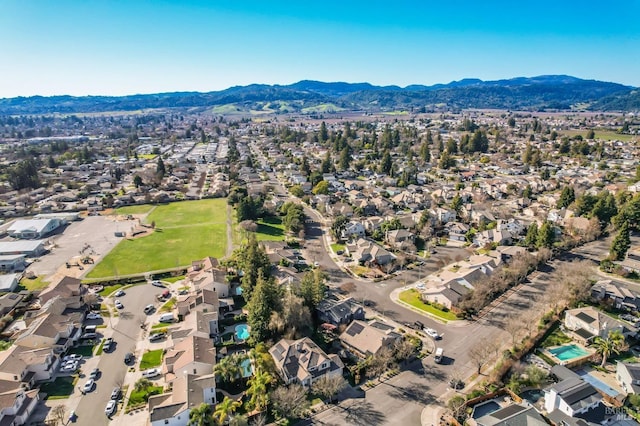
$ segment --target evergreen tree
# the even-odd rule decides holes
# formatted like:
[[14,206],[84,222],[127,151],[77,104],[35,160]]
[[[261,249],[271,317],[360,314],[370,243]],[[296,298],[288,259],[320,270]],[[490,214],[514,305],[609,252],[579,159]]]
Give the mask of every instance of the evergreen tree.
[[420,153],[419,155],[422,162],[426,163],[430,162],[431,158],[430,151],[430,146],[426,141],[424,142],[423,142],[420,149]]
[[326,123],[323,121],[320,126],[319,138],[321,142],[326,142],[329,138],[328,132],[327,130]]
[[523,191],[522,193],[522,197],[525,198],[531,199],[533,194],[532,193],[532,189],[530,185],[527,185]]
[[385,150],[381,161],[380,168],[381,172],[388,175],[391,173],[392,167],[393,166],[391,156],[389,150]]
[[338,165],[339,169],[344,170],[348,170],[351,160],[351,154],[349,146],[347,145],[341,151]]
[[457,192],[456,194],[453,198],[451,204],[451,208],[458,214],[459,214],[463,204],[462,200],[459,194]]
[[321,164],[321,171],[323,174],[326,173],[330,173],[333,167],[330,151],[327,151],[326,155],[322,163]]
[[258,280],[258,276],[269,277],[270,273],[271,264],[268,257],[264,251],[259,245],[254,234],[250,234],[246,244],[234,253],[234,257],[236,260],[239,268],[243,273],[241,280],[244,298],[248,301],[251,298],[252,292]]
[[610,250],[610,257],[614,260],[624,260],[629,249],[631,245],[629,225],[627,221],[625,221],[620,228],[618,233],[612,242]]
[[159,155],[158,158],[156,170],[156,174],[161,178],[165,176],[166,172],[166,170],[164,162],[162,158],[163,157]]
[[528,228],[526,236],[524,242],[525,246],[531,248],[535,247],[537,241],[538,235],[538,227],[537,222],[533,221],[531,224]]
[[326,289],[325,281],[326,277],[319,268],[312,271],[307,271],[302,278],[298,292],[298,295],[304,300],[304,304],[313,312],[319,303],[323,300]]
[[251,328],[251,338],[257,342],[264,341],[269,335],[269,325],[272,313],[280,310],[280,305],[281,295],[278,288],[275,284],[273,279],[266,278],[261,271],[257,277],[255,287],[252,292],[250,299],[247,305],[248,317],[248,323]]
[[455,160],[450,156],[448,151],[445,150],[442,154],[440,158],[439,165],[440,168],[444,169],[448,169],[454,166],[455,164]]
[[568,207],[572,203],[575,201],[575,194],[574,190],[572,186],[565,186],[563,189],[559,199],[558,198],[557,207],[559,209]]
[[538,231],[536,242],[536,248],[552,248],[555,237],[555,231],[553,225],[549,221],[545,221]]

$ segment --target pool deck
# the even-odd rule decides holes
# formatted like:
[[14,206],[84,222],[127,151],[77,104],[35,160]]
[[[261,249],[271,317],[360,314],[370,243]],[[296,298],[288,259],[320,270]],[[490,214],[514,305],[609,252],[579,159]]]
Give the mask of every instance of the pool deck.
[[[552,359],[557,361],[559,365],[561,365],[569,367],[579,365],[583,363],[587,360],[591,358],[595,352],[593,350],[576,343],[569,343],[565,344],[547,348],[544,349],[544,353]],[[562,347],[569,346],[574,345],[587,352],[585,355],[579,356],[572,358],[564,360],[560,359],[553,353],[550,351]]]
[[586,365],[580,368],[580,369],[602,382],[620,394],[626,394],[617,382],[615,378],[615,372],[605,373],[601,371],[593,369],[592,367]]

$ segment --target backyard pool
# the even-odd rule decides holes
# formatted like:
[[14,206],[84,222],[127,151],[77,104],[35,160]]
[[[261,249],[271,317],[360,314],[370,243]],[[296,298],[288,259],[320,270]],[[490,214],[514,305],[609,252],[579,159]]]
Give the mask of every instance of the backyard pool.
[[498,410],[501,408],[499,404],[496,401],[490,400],[489,401],[476,405],[473,409],[472,416],[474,419],[478,419],[482,417]]
[[248,326],[247,324],[238,324],[235,328],[235,335],[237,339],[243,341],[248,339],[250,335],[249,331]]
[[536,389],[532,389],[522,392],[520,395],[520,397],[526,400],[533,405],[537,403],[540,399],[544,397],[544,393],[542,390]]
[[242,373],[242,377],[245,378],[250,377],[252,374],[251,360],[247,358],[248,359],[243,360],[241,364]]
[[570,344],[547,350],[555,357],[561,361],[568,361],[573,359],[582,357],[591,354],[581,347],[575,344]]

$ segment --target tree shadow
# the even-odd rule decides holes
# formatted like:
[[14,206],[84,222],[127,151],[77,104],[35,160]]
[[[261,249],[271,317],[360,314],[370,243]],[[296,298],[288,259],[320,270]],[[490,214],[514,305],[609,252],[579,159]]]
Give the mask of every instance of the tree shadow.
[[391,388],[388,395],[393,398],[409,402],[415,402],[424,405],[435,403],[436,397],[428,392],[424,385],[418,383],[412,382],[402,386],[402,387],[389,384]]
[[346,424],[360,426],[366,426],[382,424],[386,418],[385,414],[375,409],[371,403],[366,401],[361,401],[343,409],[347,412],[346,419]]

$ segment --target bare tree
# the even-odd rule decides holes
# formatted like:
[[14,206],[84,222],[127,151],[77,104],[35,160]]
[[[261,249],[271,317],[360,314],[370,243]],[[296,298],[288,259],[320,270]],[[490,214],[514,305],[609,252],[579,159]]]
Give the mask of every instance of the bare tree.
[[504,329],[510,334],[512,341],[512,345],[516,346],[517,339],[520,332],[522,328],[522,326],[519,321],[515,320],[515,318],[511,318],[510,320],[508,319],[506,324],[505,325]]
[[266,426],[267,424],[267,416],[261,413],[256,416],[251,420],[250,425],[253,426]]
[[394,350],[396,359],[403,362],[408,360],[411,356],[415,354],[416,348],[414,344],[408,339],[404,337],[404,339],[397,341],[394,345]]
[[241,222],[240,221],[239,226],[244,230],[250,232],[256,232],[258,228],[258,227],[257,223],[251,220],[245,220]]
[[50,415],[52,420],[55,425],[58,425],[63,423],[66,415],[66,407],[63,405],[57,405],[57,406],[53,408]]
[[383,373],[386,372],[389,367],[393,361],[393,353],[390,348],[384,347],[375,355],[373,357],[369,366],[368,371],[372,376],[380,378]]
[[313,383],[312,388],[313,392],[322,396],[325,398],[328,398],[330,403],[333,402],[333,398],[345,388],[346,388],[348,384],[345,379],[341,376],[337,376],[331,377],[325,375],[318,380]]
[[291,418],[298,418],[308,408],[308,402],[306,397],[307,391],[301,384],[293,384],[288,386],[278,386],[271,394],[271,400],[273,405],[274,411],[282,417]]
[[488,356],[490,352],[489,348],[483,343],[485,342],[480,342],[470,349],[468,353],[472,362],[474,363],[477,369],[477,374],[481,374],[482,367],[488,362]]

